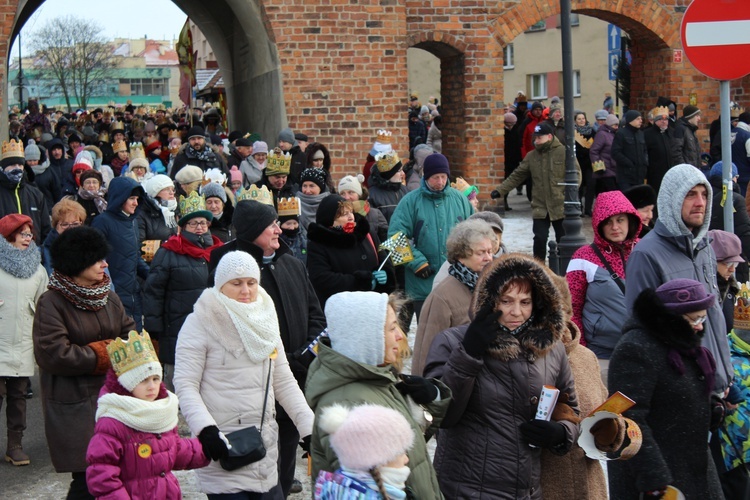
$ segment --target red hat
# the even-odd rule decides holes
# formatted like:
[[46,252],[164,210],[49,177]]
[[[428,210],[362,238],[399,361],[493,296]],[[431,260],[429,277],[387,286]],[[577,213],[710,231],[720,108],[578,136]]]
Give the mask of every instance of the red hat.
[[152,142],[145,147],[145,153],[147,154],[154,150],[158,148],[162,148],[162,144],[160,143],[161,142],[157,140]]
[[5,238],[7,238],[18,230],[24,225],[28,224],[33,231],[33,221],[29,216],[22,214],[10,214],[0,218],[0,234]]

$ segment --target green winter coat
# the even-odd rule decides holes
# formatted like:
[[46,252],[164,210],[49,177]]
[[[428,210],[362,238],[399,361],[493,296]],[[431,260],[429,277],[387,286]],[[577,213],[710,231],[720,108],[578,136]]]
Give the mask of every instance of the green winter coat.
[[395,210],[389,224],[388,237],[392,236],[399,231],[404,233],[412,242],[414,260],[406,264],[405,283],[405,291],[412,300],[424,301],[431,291],[434,275],[426,279],[419,278],[414,273],[427,262],[436,273],[447,258],[446,240],[453,227],[470,216],[474,212],[467,198],[448,184],[442,192],[435,192],[428,189],[423,179],[420,188],[410,192],[400,201]]
[[[318,419],[323,409],[336,403],[351,406],[366,404],[376,404],[399,411],[410,423],[417,437],[412,448],[408,454],[411,473],[406,483],[418,500],[443,499],[436,475],[426,448],[425,440],[420,438],[424,431],[420,428],[413,415],[414,404],[404,398],[395,385],[399,380],[390,367],[380,367],[358,363],[320,342],[318,358],[310,365],[305,392],[308,403],[315,413],[315,418],[310,449],[312,460],[312,477],[316,479],[320,470],[332,472],[339,468],[339,463],[329,443],[328,435],[318,428]],[[433,417],[432,428],[437,430],[451,400],[451,391],[447,386],[433,378],[432,382],[440,389],[440,400],[424,407]]]
[[[533,219],[544,219],[549,215],[550,220],[555,221],[564,218],[564,187],[560,184],[564,182],[565,174],[565,147],[554,135],[549,149],[543,152],[536,149],[529,152],[521,163],[505,181],[497,188],[501,198],[505,196],[518,186],[522,185],[530,175],[534,187],[531,202]],[[576,166],[578,183],[580,187],[582,177],[580,167],[576,159]]]

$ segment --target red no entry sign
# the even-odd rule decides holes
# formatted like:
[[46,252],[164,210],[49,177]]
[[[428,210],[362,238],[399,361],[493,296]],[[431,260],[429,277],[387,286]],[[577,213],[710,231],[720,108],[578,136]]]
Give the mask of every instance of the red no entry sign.
[[692,64],[702,73],[711,78],[719,80],[732,80],[740,78],[750,73],[750,0],[694,0],[685,12],[681,27],[681,38],[685,54]]

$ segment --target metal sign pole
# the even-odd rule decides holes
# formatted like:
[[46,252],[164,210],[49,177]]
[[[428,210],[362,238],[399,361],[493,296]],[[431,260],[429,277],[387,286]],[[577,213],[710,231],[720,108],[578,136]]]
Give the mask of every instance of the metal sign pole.
[[[721,135],[722,171],[724,193],[722,199],[724,202],[723,212],[724,222],[724,230],[731,233],[734,232],[732,189],[732,160],[731,156],[730,115],[730,82],[726,80],[720,81]],[[711,203],[710,199],[707,203]]]

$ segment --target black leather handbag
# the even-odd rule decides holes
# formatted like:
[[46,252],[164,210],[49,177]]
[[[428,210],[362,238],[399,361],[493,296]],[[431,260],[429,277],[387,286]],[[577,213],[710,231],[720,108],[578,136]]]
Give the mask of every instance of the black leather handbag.
[[232,471],[263,459],[266,455],[266,450],[262,438],[262,431],[267,403],[267,398],[269,389],[272,359],[269,366],[265,390],[260,430],[255,426],[253,426],[235,431],[225,435],[231,446],[226,457],[220,460],[220,464],[223,469],[228,471]]

